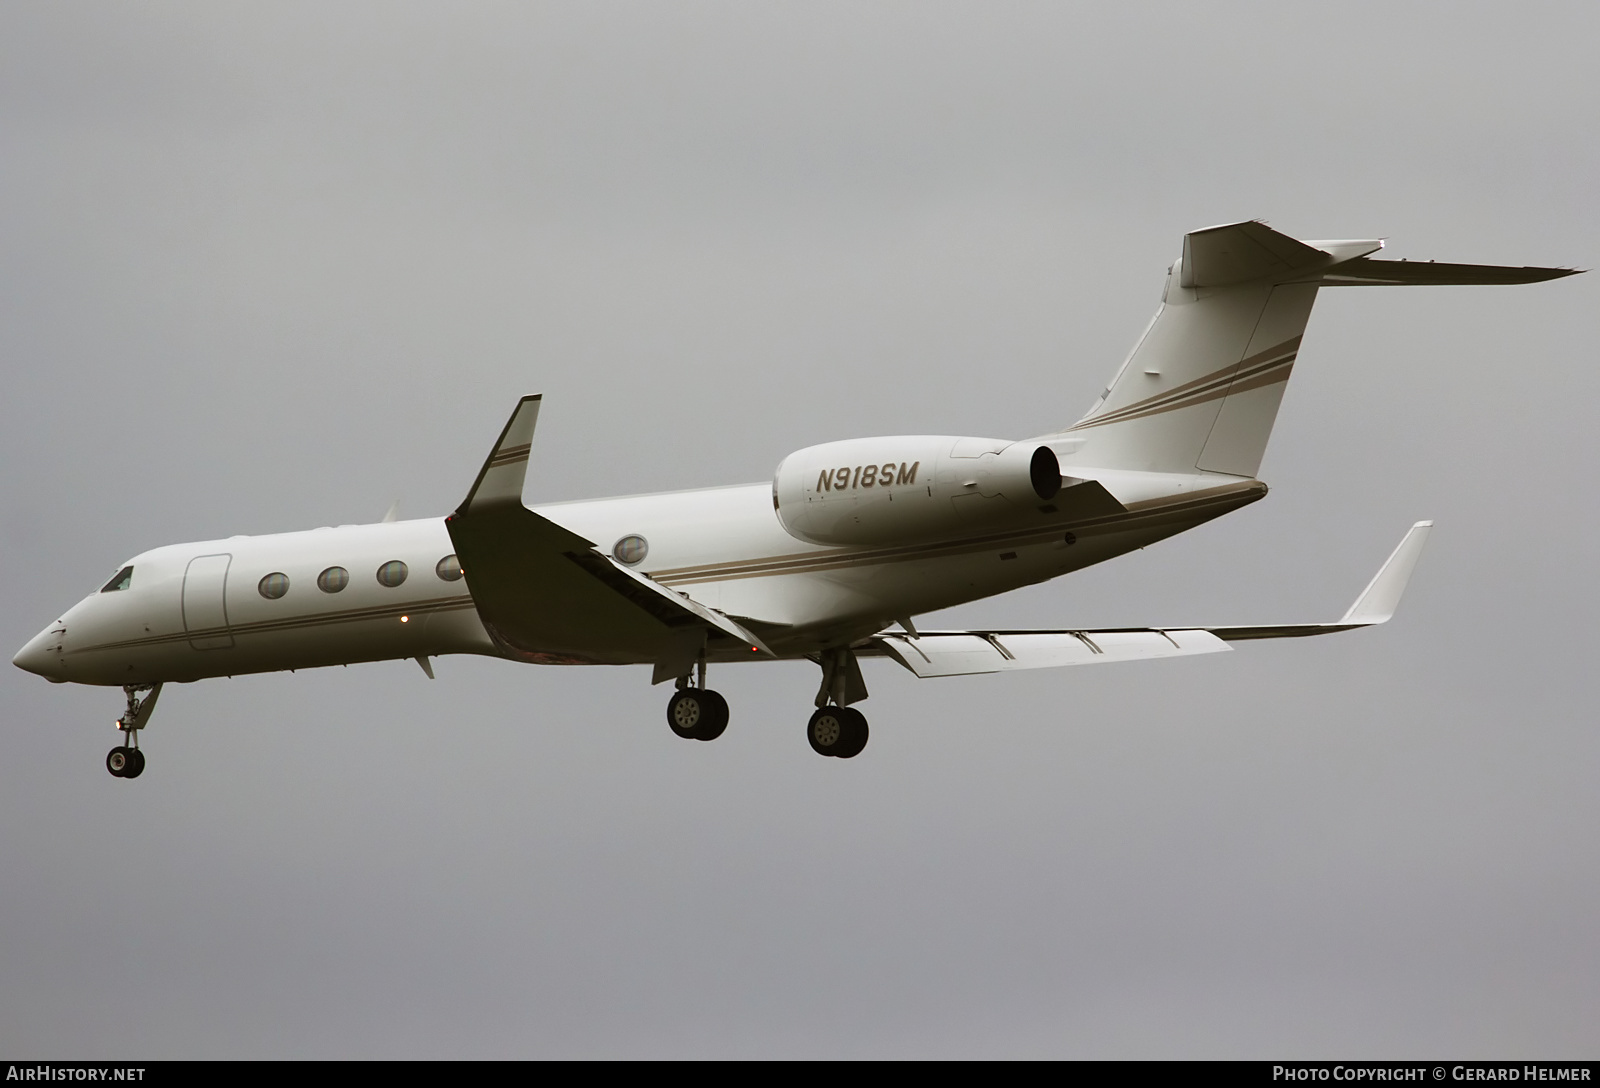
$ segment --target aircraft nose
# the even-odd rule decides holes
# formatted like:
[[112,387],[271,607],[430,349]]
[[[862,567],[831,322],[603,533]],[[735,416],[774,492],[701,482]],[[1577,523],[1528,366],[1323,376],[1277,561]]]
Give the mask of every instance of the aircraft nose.
[[59,648],[60,637],[48,628],[32,639],[17,652],[13,659],[13,664],[24,670],[57,682],[62,680]]

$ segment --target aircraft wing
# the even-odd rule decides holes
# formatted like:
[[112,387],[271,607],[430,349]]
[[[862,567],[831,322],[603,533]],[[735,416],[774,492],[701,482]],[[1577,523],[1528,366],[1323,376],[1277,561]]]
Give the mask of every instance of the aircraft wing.
[[659,666],[688,671],[708,635],[723,634],[757,651],[771,653],[760,639],[730,618],[656,582],[598,550],[594,543],[527,509],[520,499],[541,397],[529,395],[518,404],[462,505],[445,521],[480,617],[493,636],[524,658],[539,661],[655,661]]
[[1339,621],[1309,624],[1179,628],[1131,628],[1092,630],[1054,630],[935,631],[874,636],[867,647],[857,647],[858,654],[890,656],[919,677],[966,675],[1190,655],[1228,651],[1232,641],[1318,635],[1384,623],[1391,618],[1423,548],[1432,521],[1415,523],[1368,585]]

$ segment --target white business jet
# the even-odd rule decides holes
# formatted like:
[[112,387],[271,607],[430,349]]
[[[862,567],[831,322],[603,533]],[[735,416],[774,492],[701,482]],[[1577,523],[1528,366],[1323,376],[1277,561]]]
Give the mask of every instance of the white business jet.
[[411,657],[432,678],[432,657],[465,652],[541,664],[649,664],[653,683],[676,681],[666,718],[678,737],[711,741],[728,725],[728,703],[706,685],[707,664],[776,658],[813,660],[822,672],[806,737],[820,755],[855,757],[868,741],[861,657],[887,657],[922,679],[1219,652],[1239,640],[1316,635],[1386,622],[1393,613],[1432,524],[1417,522],[1343,617],[1331,623],[1171,629],[918,631],[915,616],[1047,580],[1133,551],[1261,499],[1268,488],[1255,477],[1318,290],[1326,285],[1519,284],[1570,275],[1575,270],[1375,260],[1379,240],[1300,241],[1250,221],[1187,234],[1155,318],[1101,396],[1081,420],[1059,432],[1020,441],[943,435],[864,438],[807,447],[783,459],[770,483],[525,507],[521,496],[541,398],[520,401],[460,506],[451,516],[172,545],[133,556],[102,586],[21,648],[13,663],[51,680],[124,688],[123,742],[106,759],[112,775],[133,779],[145,768],[137,740],[167,682]]

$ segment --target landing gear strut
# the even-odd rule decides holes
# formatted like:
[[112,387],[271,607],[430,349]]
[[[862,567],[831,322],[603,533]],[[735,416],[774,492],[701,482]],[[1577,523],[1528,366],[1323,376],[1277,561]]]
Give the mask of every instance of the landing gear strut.
[[107,770],[115,777],[132,779],[143,773],[146,758],[138,746],[138,731],[143,729],[153,710],[160,693],[162,684],[124,686],[127,703],[125,714],[116,724],[124,734],[123,743],[109,752],[106,758]]
[[698,686],[691,686],[689,675],[678,678],[677,689],[669,700],[667,716],[669,726],[677,736],[687,739],[706,741],[714,740],[725,732],[729,719],[729,707],[724,697],[717,692],[705,688],[706,661],[702,653],[697,666]]
[[855,656],[847,646],[825,652],[819,659],[823,672],[822,682],[815,700],[816,709],[807,725],[807,739],[814,751],[821,755],[842,758],[853,758],[865,748],[869,738],[868,724],[864,715],[847,704],[867,698],[867,691]]

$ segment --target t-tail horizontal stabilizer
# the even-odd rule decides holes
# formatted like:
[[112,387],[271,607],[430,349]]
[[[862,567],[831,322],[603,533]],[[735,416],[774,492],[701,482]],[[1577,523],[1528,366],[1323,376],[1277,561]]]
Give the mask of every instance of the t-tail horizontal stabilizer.
[[1321,275],[1317,282],[1323,286],[1354,286],[1365,285],[1388,286],[1417,285],[1439,286],[1458,285],[1505,285],[1540,282],[1577,274],[1583,270],[1529,266],[1472,265],[1436,262],[1358,258],[1340,264]]
[[1424,546],[1432,521],[1416,523],[1340,621],[1331,623],[1242,627],[1183,628],[1137,628],[1047,631],[1036,630],[948,631],[879,635],[855,652],[865,656],[889,656],[921,678],[1003,672],[1230,651],[1230,642],[1252,639],[1310,636],[1380,624],[1391,618]]

